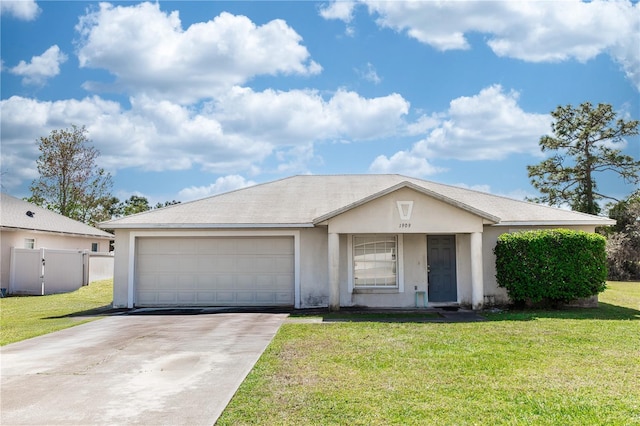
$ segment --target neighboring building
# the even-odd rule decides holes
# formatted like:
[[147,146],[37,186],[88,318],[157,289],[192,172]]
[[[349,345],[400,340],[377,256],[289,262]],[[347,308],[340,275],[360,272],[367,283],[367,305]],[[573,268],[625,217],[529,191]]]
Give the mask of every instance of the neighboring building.
[[2,193],[0,200],[0,245],[1,255],[0,272],[1,288],[9,288],[11,253],[11,247],[23,249],[77,249],[92,252],[99,252],[108,253],[111,239],[115,236],[101,230],[76,221],[54,212],[40,207],[9,195]]
[[398,175],[337,175],[333,176],[296,176],[162,209],[155,210],[106,222],[101,227],[115,230],[114,306],[118,307],[157,306],[293,306],[297,308],[366,306],[371,307],[410,307],[427,302],[429,306],[467,305],[477,309],[487,304],[508,302],[507,293],[496,285],[493,249],[499,235],[506,232],[559,227],[594,232],[595,227],[616,223],[610,219],[511,199]]

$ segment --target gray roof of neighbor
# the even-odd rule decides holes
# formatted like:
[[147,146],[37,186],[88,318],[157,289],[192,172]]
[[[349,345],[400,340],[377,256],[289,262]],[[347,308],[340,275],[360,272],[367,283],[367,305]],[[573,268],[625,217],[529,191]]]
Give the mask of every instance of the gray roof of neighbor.
[[512,199],[453,186],[397,175],[301,175],[287,178],[229,192],[190,202],[184,203],[104,222],[100,226],[107,229],[128,228],[202,228],[246,227],[312,226],[361,204],[404,187],[410,188],[476,214],[490,223],[502,225],[530,224],[541,225],[608,225],[616,223],[611,219]]
[[1,192],[0,205],[0,229],[14,229],[71,234],[78,236],[88,236],[98,238],[113,238],[113,235],[104,231],[69,218],[54,212]]

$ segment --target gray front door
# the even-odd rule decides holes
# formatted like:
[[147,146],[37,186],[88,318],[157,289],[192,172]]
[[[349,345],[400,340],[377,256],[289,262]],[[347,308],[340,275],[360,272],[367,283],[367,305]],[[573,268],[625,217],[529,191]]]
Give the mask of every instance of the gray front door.
[[431,302],[457,302],[456,256],[455,235],[431,235],[427,236],[428,262],[429,267],[428,280],[428,300]]

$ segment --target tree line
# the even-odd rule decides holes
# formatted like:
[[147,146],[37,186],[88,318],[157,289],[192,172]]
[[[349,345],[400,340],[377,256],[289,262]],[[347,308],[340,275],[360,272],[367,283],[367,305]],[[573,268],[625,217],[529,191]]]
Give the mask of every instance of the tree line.
[[[604,205],[610,217],[617,220],[617,225],[597,230],[606,236],[610,277],[617,279],[640,278],[640,190],[636,190],[626,198],[618,199],[599,190],[597,177],[606,172],[618,175],[623,181],[637,186],[640,182],[640,161],[622,153],[617,144],[626,137],[638,135],[639,121],[619,118],[611,105],[585,102],[577,107],[571,105],[559,106],[552,112],[552,134],[542,136],[539,141],[540,150],[551,154],[539,164],[527,166],[528,175],[532,185],[541,195],[528,201],[560,207],[567,206],[576,211],[597,215],[601,213]],[[73,125],[69,128],[52,131],[48,136],[39,138],[38,144],[40,155],[37,161],[38,178],[32,182],[29,201],[76,220],[92,225],[111,219],[177,204],[179,201],[168,201],[151,206],[145,197],[134,195],[122,202],[111,194],[112,178],[110,174],[95,164],[100,152],[90,144],[86,128]]]

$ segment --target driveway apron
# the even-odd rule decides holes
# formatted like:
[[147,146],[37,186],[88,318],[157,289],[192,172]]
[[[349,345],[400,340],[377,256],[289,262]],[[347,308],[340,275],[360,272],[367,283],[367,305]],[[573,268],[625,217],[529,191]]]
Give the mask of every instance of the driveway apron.
[[1,375],[1,398],[0,425],[99,425],[103,424],[178,425],[213,425],[286,318],[287,314],[251,313],[219,313],[202,315],[127,315],[111,316],[89,323],[2,347],[0,351]]

